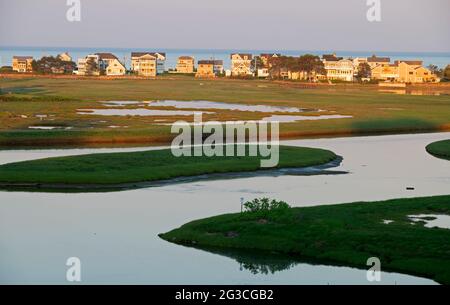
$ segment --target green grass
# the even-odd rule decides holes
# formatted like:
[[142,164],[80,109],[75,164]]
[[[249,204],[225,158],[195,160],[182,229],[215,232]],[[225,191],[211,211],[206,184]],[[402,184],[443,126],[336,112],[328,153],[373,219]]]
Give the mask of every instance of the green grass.
[[[292,82],[275,82],[263,80],[241,80],[220,78],[215,80],[206,80],[185,76],[174,76],[170,75],[155,80],[135,79],[122,79],[110,80],[90,78],[89,79],[27,78],[20,79],[6,78],[0,79],[0,146],[125,146],[147,144],[169,144],[173,137],[170,133],[170,127],[158,125],[156,119],[166,119],[168,123],[180,120],[193,120],[190,116],[145,117],[131,116],[103,116],[79,114],[76,109],[107,108],[97,101],[114,100],[205,100],[246,104],[271,105],[327,110],[320,114],[333,114],[350,115],[354,118],[281,123],[280,134],[281,139],[327,136],[338,136],[424,132],[450,130],[450,95],[433,96],[429,95],[401,95],[379,92],[378,87],[373,85],[343,84],[332,86],[308,87],[308,84]],[[265,113],[225,110],[218,110],[210,114],[204,114],[203,120],[225,121],[230,120],[259,120],[274,113]],[[28,126],[49,124],[74,127],[70,130],[30,130]],[[450,86],[436,85],[433,90],[450,92]],[[49,114],[48,118],[41,120],[35,116],[39,114]],[[129,127],[116,129],[108,128],[112,125]],[[131,105],[123,108],[135,108],[140,106]],[[317,115],[317,113],[306,113],[306,115]]]
[[[260,159],[268,159],[257,156],[237,156],[233,157],[219,156],[208,157],[204,156],[198,157],[174,157],[170,149],[136,152],[97,154],[43,159],[0,165],[0,183],[9,183],[16,184],[31,183],[54,184],[86,184],[107,185],[164,180],[174,178],[216,173],[252,171],[260,170]],[[328,163],[337,157],[333,152],[321,149],[280,146],[280,151],[278,168],[303,167]]]
[[444,141],[440,141],[429,144],[426,148],[427,152],[435,156],[443,159],[450,160],[450,140],[442,140]]
[[[422,222],[412,225],[407,216],[417,214],[450,214],[450,196],[433,197],[406,199],[398,199],[380,202],[363,202],[289,209],[284,212],[277,211],[221,215],[188,223],[175,230],[160,235],[160,237],[170,242],[197,247],[203,249],[222,249],[226,251],[254,251],[260,253],[287,255],[298,261],[312,259],[324,262],[367,268],[366,262],[369,257],[380,257],[382,270],[389,270],[427,277],[444,284],[450,284],[450,229],[426,228]],[[383,224],[382,220],[394,220],[389,224]]]

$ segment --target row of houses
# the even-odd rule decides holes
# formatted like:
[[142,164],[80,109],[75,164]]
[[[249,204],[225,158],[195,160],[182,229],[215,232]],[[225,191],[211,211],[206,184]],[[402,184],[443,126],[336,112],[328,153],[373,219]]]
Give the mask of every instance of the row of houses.
[[[113,53],[97,53],[93,54],[90,54],[83,58],[78,59],[76,75],[98,75],[103,74],[111,76],[116,76],[125,75],[127,71],[125,64],[118,59]],[[148,77],[154,77],[165,72],[165,66],[166,54],[162,52],[131,52],[131,67],[130,69],[131,73],[141,76]]]
[[[354,59],[339,57],[335,54],[323,54],[320,59],[323,64],[324,73],[317,73],[314,77],[318,80],[324,79],[350,82],[361,77],[360,69],[366,69],[363,79],[409,83],[436,82],[440,79],[428,69],[423,66],[423,62],[419,60],[397,60],[392,63],[390,57],[379,57],[375,55],[366,58],[360,57]],[[271,64],[272,60],[283,55],[276,53],[266,53],[255,56],[249,53],[235,53],[230,55],[231,65],[231,70],[224,70],[223,60],[203,59],[198,61],[196,67],[194,58],[190,56],[179,56],[174,73],[195,74],[196,77],[211,78],[221,75],[232,77],[252,77],[267,78],[274,77]],[[91,54],[77,60],[77,69],[73,72],[79,75],[103,75],[117,76],[124,75],[129,72],[144,77],[155,77],[165,72],[166,52],[132,52],[130,72],[123,63],[113,53],[97,53]],[[12,68],[18,72],[32,72],[32,66],[33,58],[29,56],[14,56]],[[296,80],[305,78],[301,71],[291,71],[286,67],[282,71],[278,71],[277,77]],[[57,56],[64,61],[73,61],[68,53],[62,53]]]
[[335,53],[330,55],[323,55],[322,58],[326,72],[326,78],[330,80],[353,81],[363,67],[366,66],[369,73],[364,78],[382,81],[386,81],[408,83],[437,82],[441,80],[428,69],[423,66],[423,61],[419,60],[397,60],[392,63],[390,57],[379,57],[375,55],[365,58],[345,59],[341,57],[337,57]]

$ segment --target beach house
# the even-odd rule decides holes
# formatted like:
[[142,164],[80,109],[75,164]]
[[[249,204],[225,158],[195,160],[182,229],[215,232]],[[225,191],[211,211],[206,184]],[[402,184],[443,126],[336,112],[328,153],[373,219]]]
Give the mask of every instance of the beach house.
[[[150,58],[148,55],[149,55],[154,58],[155,58],[155,68],[156,74],[163,74],[165,71],[165,69],[166,53],[160,52],[132,52],[131,55],[131,71],[135,72],[139,74],[140,67],[141,62],[145,62],[146,67]],[[145,57],[144,61],[140,60],[140,59],[145,56]],[[147,69],[148,67],[144,68]]]
[[108,65],[106,68],[106,75],[111,76],[116,76],[125,75],[126,73],[126,69],[124,65],[117,59],[113,59],[115,60],[110,60]]
[[216,74],[214,70],[215,62],[214,60],[199,60],[198,62],[197,71],[195,77],[210,78],[212,78],[216,76]]
[[12,65],[13,72],[14,71],[22,73],[31,72],[33,71],[32,65],[33,59],[33,57],[32,56],[13,56]]
[[193,73],[194,71],[194,58],[190,56],[180,56],[177,61],[176,70],[177,73]]
[[252,54],[242,53],[235,53],[230,55],[231,63],[231,75],[234,76],[247,76],[252,75],[252,70],[251,66],[252,60]]
[[341,58],[343,57],[337,57],[336,54],[326,54],[322,56],[322,61],[324,65],[324,68],[326,72],[326,78],[329,80],[353,81],[355,69],[354,68],[353,61],[346,59]]

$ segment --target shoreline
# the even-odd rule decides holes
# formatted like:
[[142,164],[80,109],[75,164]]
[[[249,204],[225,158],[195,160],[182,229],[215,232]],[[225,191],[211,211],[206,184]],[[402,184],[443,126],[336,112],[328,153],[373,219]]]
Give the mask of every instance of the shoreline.
[[[73,139],[48,138],[38,139],[15,139],[5,141],[1,139],[2,133],[0,130],[0,150],[25,150],[48,149],[105,148],[122,148],[166,146],[171,144],[172,138],[162,136],[156,141],[152,141],[131,137],[127,139],[111,139],[97,140],[93,141],[88,139],[81,141],[75,138]],[[289,132],[289,134],[280,133],[279,140],[282,141],[315,139],[336,138],[363,137],[369,137],[395,135],[406,135],[423,134],[442,133],[450,132],[450,124],[440,128],[420,128],[415,131],[407,130],[385,131],[375,131],[371,132],[367,131],[329,132],[331,133],[320,132],[304,134],[300,132]],[[53,131],[40,131],[44,133],[50,133]]]
[[205,174],[189,176],[180,176],[175,178],[159,180],[127,183],[109,184],[74,184],[52,183],[10,183],[0,182],[0,191],[50,192],[73,193],[110,192],[133,190],[152,187],[158,187],[176,184],[180,184],[201,181],[208,181],[243,178],[260,177],[274,177],[286,175],[312,176],[315,175],[335,175],[346,174],[349,172],[343,171],[333,171],[327,169],[338,167],[343,160],[343,157],[337,155],[335,159],[324,164],[302,167],[290,167],[273,169],[250,171],[219,173]]

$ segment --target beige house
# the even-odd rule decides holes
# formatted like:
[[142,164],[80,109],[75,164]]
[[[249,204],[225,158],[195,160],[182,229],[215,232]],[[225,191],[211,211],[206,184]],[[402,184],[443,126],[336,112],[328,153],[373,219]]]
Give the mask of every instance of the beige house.
[[147,53],[134,60],[134,62],[133,71],[137,74],[141,76],[150,77],[156,77],[157,73],[157,58],[154,56],[150,54]]
[[388,57],[377,57],[376,55],[372,55],[372,56],[367,58],[367,62],[371,68],[372,69],[379,65],[389,65],[390,63],[390,58]]
[[21,73],[32,72],[33,70],[32,65],[33,57],[29,56],[13,56],[12,65],[12,66],[13,71],[16,71]]
[[116,76],[125,75],[126,73],[126,69],[124,65],[117,59],[113,59],[115,60],[109,61],[109,65],[106,68],[106,75],[111,76]]
[[415,83],[432,82],[436,82],[440,79],[435,75],[428,69],[422,66],[423,62],[421,61],[400,60],[394,62],[396,63],[387,65],[383,64],[378,65],[372,69],[372,78],[378,80],[393,81],[403,83]]
[[99,65],[100,69],[102,72],[106,72],[107,67],[111,64],[117,60],[118,62],[118,59],[114,54],[110,53],[95,53],[95,55],[97,55],[99,59]]
[[381,64],[371,69],[371,78],[377,80],[391,81],[395,81],[399,78],[399,74],[398,65],[394,64],[390,64],[386,65],[385,64]]
[[252,61],[252,54],[238,53],[234,53],[236,54],[231,54],[230,59],[231,57],[231,75],[234,76],[245,76],[252,75],[251,63]]
[[178,59],[177,63],[176,68],[177,73],[193,73],[194,71],[194,58],[190,56],[180,56]]
[[199,60],[198,62],[197,71],[195,77],[209,78],[213,78],[217,76],[216,75],[214,68],[215,64],[215,61],[213,60]]
[[148,55],[152,56],[156,60],[155,64],[156,74],[163,74],[165,71],[165,66],[166,54],[162,52],[132,52],[131,55],[131,71],[135,72],[139,74],[140,67],[139,66],[141,61],[139,60],[143,57],[146,56],[146,60],[148,60]]
[[399,77],[397,81],[401,82],[410,83],[437,82],[439,78],[430,71],[422,66],[423,62],[421,61],[412,61],[409,60],[405,61],[395,61],[395,64],[398,65]]
[[353,65],[353,61],[346,59],[341,58],[343,57],[337,57],[335,54],[322,55],[322,61],[324,65],[326,72],[326,79],[330,80],[353,81],[354,75],[355,70]]
[[64,53],[59,54],[57,57],[63,61],[67,62],[71,62],[72,61],[72,57],[70,56],[68,52],[64,52]]

